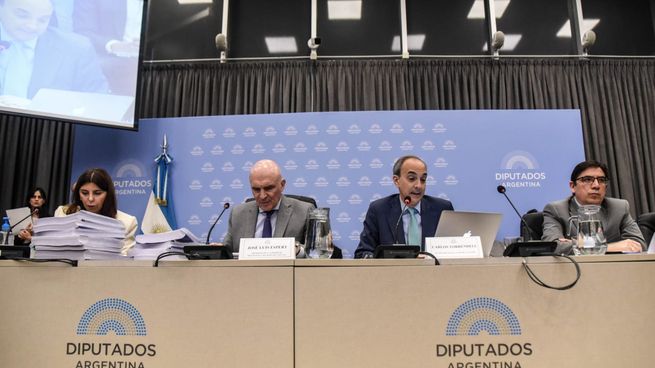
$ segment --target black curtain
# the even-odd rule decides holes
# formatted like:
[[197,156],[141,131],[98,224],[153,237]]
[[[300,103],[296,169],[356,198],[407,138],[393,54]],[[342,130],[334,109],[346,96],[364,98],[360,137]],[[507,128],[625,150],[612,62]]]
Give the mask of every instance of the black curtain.
[[[655,59],[498,59],[474,59],[348,60],[310,61],[265,61],[249,62],[146,64],[142,74],[141,116],[146,117],[165,117],[321,111],[460,109],[581,109],[586,156],[609,164],[611,180],[610,195],[627,199],[632,205],[634,214],[655,211],[655,175],[652,163],[655,159]],[[15,139],[7,139],[2,129],[2,141],[21,146],[26,141],[42,142],[46,137],[31,137],[15,134]],[[68,153],[57,155],[70,161],[69,146],[73,131],[68,130],[64,142],[58,148]],[[35,177],[37,172],[19,169],[22,161],[17,161],[11,174],[15,176]],[[535,144],[546,144],[557,150],[559,142],[542,142],[535,136]],[[17,178],[18,183],[28,182]],[[19,188],[12,186],[12,193]]]
[[28,205],[25,201],[30,191],[37,186],[43,188],[48,196],[48,208],[52,215],[57,205],[67,202],[69,191],[68,186],[72,160],[72,149],[73,125],[49,120],[0,114],[0,210],[3,216],[6,209]]

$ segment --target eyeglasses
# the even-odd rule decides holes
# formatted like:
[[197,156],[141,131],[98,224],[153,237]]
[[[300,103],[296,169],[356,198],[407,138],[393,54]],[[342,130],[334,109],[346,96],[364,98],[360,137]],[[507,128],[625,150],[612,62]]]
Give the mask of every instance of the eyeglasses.
[[609,178],[605,176],[593,177],[595,176],[584,176],[576,178],[578,179],[575,180],[578,181],[585,185],[591,185],[597,180],[600,186],[601,185],[607,185],[609,182]]

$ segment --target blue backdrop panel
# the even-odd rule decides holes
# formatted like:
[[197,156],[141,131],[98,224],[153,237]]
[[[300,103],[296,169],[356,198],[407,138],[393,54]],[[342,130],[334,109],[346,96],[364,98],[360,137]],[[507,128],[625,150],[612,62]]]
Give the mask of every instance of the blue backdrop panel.
[[[139,133],[86,126],[76,128],[73,180],[88,167],[105,167],[115,179],[120,209],[141,218],[152,187],[155,164],[153,160],[159,152],[164,133],[168,136],[169,152],[174,160],[171,167],[171,187],[178,225],[186,227],[199,236],[206,236],[206,232],[226,201],[234,205],[251,196],[247,173],[256,160],[271,158],[280,164],[287,182],[286,192],[314,196],[321,207],[330,207],[332,225],[336,241],[350,256],[356,247],[367,207],[371,201],[397,191],[392,181],[392,164],[401,155],[416,154],[428,163],[428,194],[450,199],[458,210],[502,212],[504,216],[498,239],[519,234],[518,218],[496,188],[500,184],[507,186],[507,192],[522,213],[534,208],[540,211],[547,202],[567,196],[570,171],[575,164],[585,158],[579,110],[469,110],[453,111],[333,112],[156,119],[141,120]],[[213,241],[221,241],[227,229],[227,214],[214,231]]]

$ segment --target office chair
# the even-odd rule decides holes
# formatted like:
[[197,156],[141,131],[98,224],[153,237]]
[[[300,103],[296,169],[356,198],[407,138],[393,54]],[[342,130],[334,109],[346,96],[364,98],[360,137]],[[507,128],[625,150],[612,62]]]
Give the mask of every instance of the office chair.
[[646,242],[647,247],[650,243],[652,238],[655,231],[655,212],[651,212],[643,214],[638,217],[637,222]]
[[[317,204],[315,200],[313,198],[305,196],[300,195],[288,194],[284,194],[284,196],[295,199],[312,204],[315,208],[317,208]],[[255,198],[251,197],[245,200],[245,202],[250,202],[254,200],[254,199]]]
[[528,240],[540,240],[542,236],[543,232],[543,228],[544,216],[543,212],[533,212],[524,214],[522,217],[525,222],[529,227],[531,231],[528,231],[522,223],[520,232],[523,239]]

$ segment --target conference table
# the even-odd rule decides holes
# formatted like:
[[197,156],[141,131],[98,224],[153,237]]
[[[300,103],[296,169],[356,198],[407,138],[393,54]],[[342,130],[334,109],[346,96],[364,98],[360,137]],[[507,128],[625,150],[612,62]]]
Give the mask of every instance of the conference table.
[[405,259],[236,261],[164,261],[157,268],[147,261],[86,261],[75,267],[56,263],[36,264],[17,261],[0,261],[3,294],[0,300],[0,367],[427,367],[652,367],[649,350],[655,325],[649,313],[655,304],[655,255],[608,255],[575,257],[582,275],[576,285],[568,290],[549,290],[530,280],[523,265],[524,261],[545,284],[565,286],[576,278],[575,266],[566,260],[548,257],[443,260],[437,267],[432,260]]

